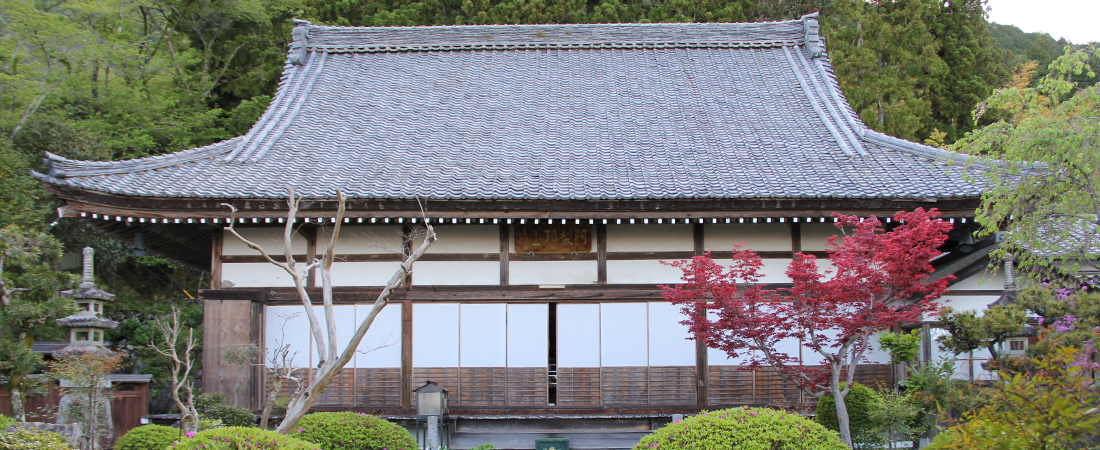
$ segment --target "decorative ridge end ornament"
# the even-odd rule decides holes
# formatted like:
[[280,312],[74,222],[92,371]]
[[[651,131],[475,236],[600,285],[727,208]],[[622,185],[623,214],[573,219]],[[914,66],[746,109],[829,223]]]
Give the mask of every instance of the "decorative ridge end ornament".
[[812,58],[816,58],[823,55],[823,48],[820,36],[820,26],[817,18],[819,14],[815,12],[801,17],[805,28],[805,45]]
[[310,22],[298,19],[294,19],[295,27],[292,31],[292,41],[290,44],[289,63],[299,66],[303,65],[306,58],[306,48],[308,44]]

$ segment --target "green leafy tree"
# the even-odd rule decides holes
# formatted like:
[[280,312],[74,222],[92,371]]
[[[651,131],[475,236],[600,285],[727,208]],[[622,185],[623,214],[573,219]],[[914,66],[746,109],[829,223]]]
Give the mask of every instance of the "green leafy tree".
[[1027,311],[1018,305],[996,305],[987,309],[980,315],[974,311],[956,311],[949,307],[942,309],[939,315],[942,325],[949,333],[938,338],[940,347],[956,355],[982,349],[988,350],[993,361],[998,361],[1002,356],[998,350],[998,346],[1010,337],[1021,335],[1027,319]]
[[25,389],[28,382],[26,375],[40,369],[43,356],[30,350],[37,332],[41,333],[52,324],[53,319],[69,314],[73,309],[71,302],[57,296],[58,289],[72,284],[75,278],[70,274],[54,271],[43,261],[60,257],[61,248],[56,239],[45,233],[29,231],[14,225],[0,229],[0,374],[6,381],[6,387],[10,394],[12,417],[25,421],[25,412],[23,406]]

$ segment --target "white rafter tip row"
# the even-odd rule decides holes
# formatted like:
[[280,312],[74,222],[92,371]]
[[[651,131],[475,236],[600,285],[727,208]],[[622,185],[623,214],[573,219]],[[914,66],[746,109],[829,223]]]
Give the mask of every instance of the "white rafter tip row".
[[634,224],[635,220],[634,222],[634,219],[630,219],[630,224]]
[[370,221],[372,223],[376,223],[377,219],[372,217]]
[[525,219],[520,219],[520,224],[525,224]]
[[745,219],[743,218],[739,218],[739,223],[744,223],[745,221]]
[[384,219],[385,224],[386,223],[390,223],[390,217],[389,219],[388,217]]
[[512,219],[508,218],[510,219],[506,219],[506,223],[508,224],[512,224]]
[[647,218],[642,220],[644,224],[648,224],[649,223],[649,219]]
[[80,215],[82,217],[87,217],[87,213],[83,212],[81,212]]
[[499,219],[495,218],[494,218],[492,223],[494,224],[498,224],[499,223]]

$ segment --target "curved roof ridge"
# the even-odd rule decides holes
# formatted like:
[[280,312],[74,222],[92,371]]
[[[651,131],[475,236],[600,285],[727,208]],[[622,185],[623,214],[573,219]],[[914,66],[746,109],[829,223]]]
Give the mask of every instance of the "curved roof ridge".
[[[266,132],[252,144],[257,147],[240,158],[249,162],[255,162],[262,158],[280,138],[288,127],[296,118],[298,113],[307,100],[320,74],[323,70],[328,53],[321,52],[316,65],[310,64],[311,68],[302,74],[309,74],[308,81],[304,75],[303,80],[299,85],[300,90],[293,98],[293,105],[284,118],[275,122],[278,126],[272,132],[267,139],[267,145],[264,145],[264,138],[268,136]],[[300,84],[305,83],[304,89]]]
[[986,165],[976,157],[955,152],[945,150],[935,147],[906,140],[885,134],[869,128],[865,131],[864,140],[881,146],[900,151],[924,158],[958,164],[981,165]]
[[822,110],[819,102],[807,81],[805,75],[794,60],[789,48],[785,46],[782,48],[790,69],[796,76],[802,91],[809,101],[812,108],[820,119],[843,153],[848,156],[856,156],[848,143],[833,123],[828,113]]
[[206,146],[159,155],[135,159],[118,161],[89,161],[73,160],[46,152],[46,160],[49,167],[49,176],[53,178],[89,176],[120,174],[152,170],[214,157],[229,152],[235,142],[243,138],[239,136],[212,144]]
[[849,144],[853,147],[854,152],[860,156],[869,156],[853,130],[849,128],[850,123],[846,123],[842,118],[836,104],[832,100],[836,100],[822,85],[803,52],[797,50],[794,52],[797,56],[801,67],[805,72],[818,96],[833,121],[847,139]]

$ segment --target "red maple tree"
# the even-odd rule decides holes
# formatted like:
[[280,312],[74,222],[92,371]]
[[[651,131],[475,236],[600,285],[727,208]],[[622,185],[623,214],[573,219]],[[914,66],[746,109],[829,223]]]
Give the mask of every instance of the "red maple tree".
[[[829,237],[826,251],[833,270],[822,271],[815,256],[797,253],[785,273],[793,281],[790,288],[767,289],[760,284],[762,259],[750,250],[741,250],[741,243],[734,250],[732,264],[727,267],[713,261],[708,254],[690,260],[665,263],[683,269],[683,283],[674,287],[664,286],[664,298],[682,308],[695,339],[702,339],[709,347],[722,350],[733,358],[748,359],[747,371],[767,364],[812,396],[834,394],[842,438],[850,446],[852,442],[844,399],[850,389],[858,364],[862,361],[874,334],[903,323],[920,322],[924,314],[939,310],[932,301],[944,293],[953,276],[932,280],[932,260],[942,253],[937,249],[946,241],[951,225],[939,218],[937,209],[895,213],[896,226],[887,232],[879,219],[835,214],[836,224],[845,237]],[[796,339],[822,357],[818,362],[777,351],[779,341]]]

